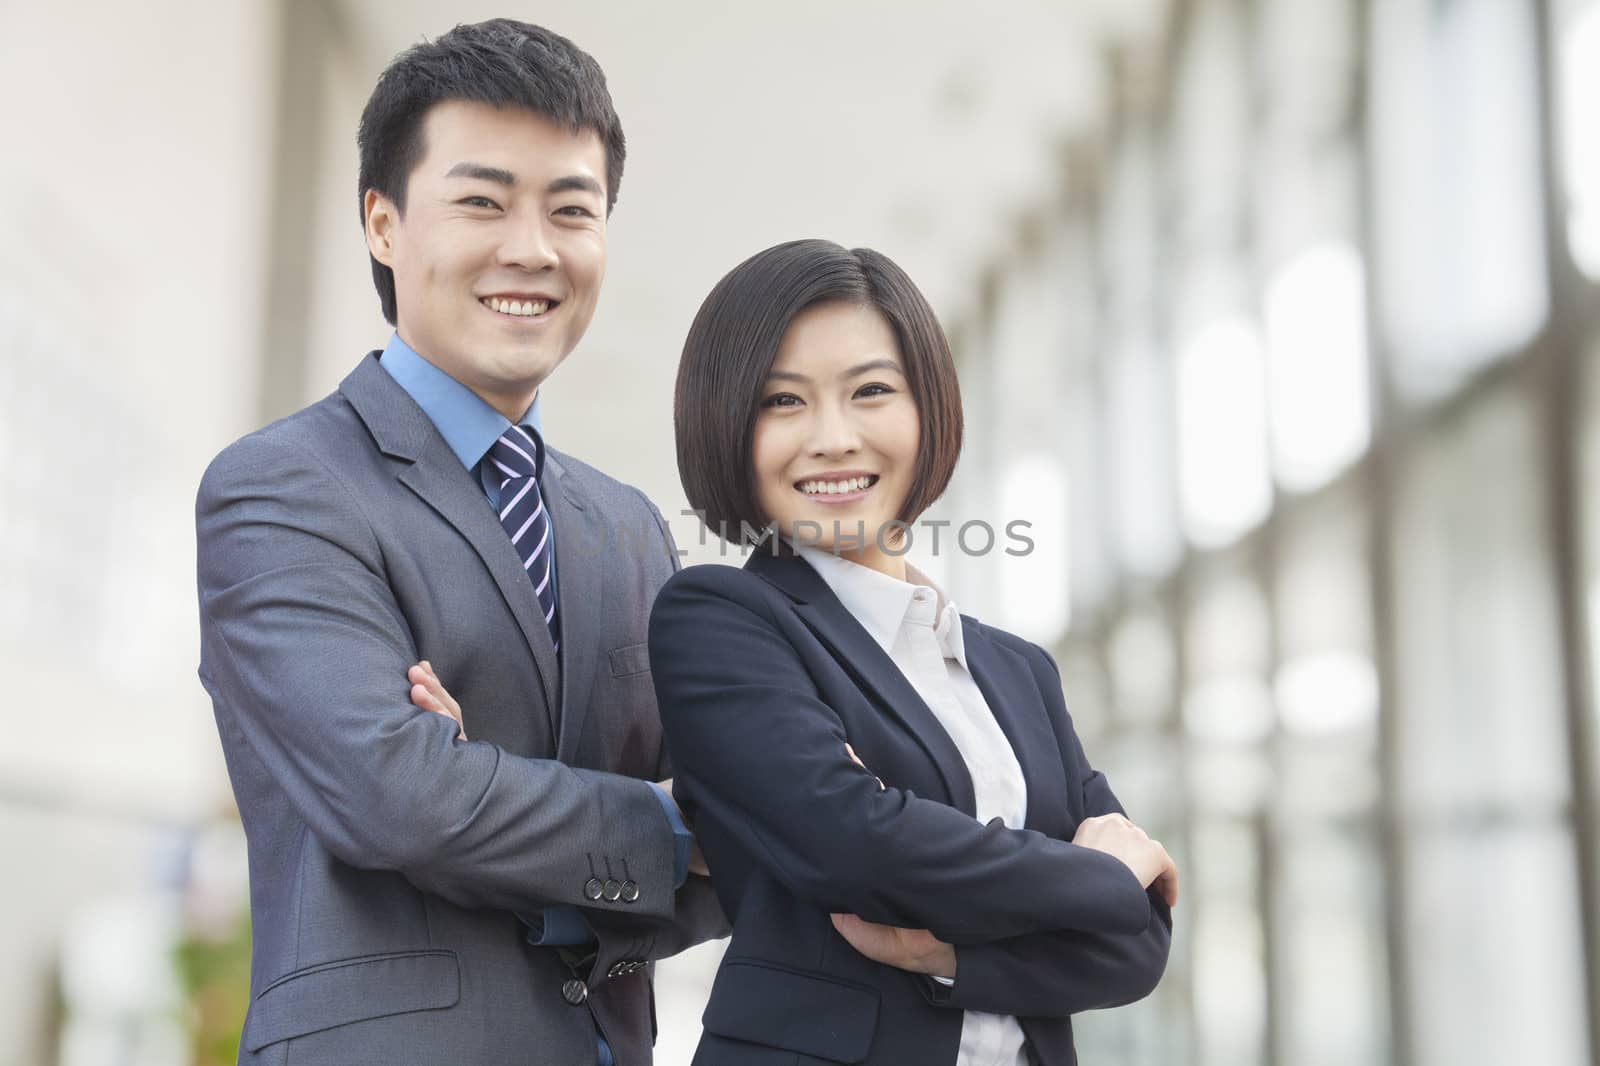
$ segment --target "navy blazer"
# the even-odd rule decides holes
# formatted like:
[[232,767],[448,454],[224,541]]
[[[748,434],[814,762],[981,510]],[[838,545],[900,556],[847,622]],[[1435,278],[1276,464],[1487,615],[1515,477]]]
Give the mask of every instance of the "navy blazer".
[[[904,675],[809,565],[792,553],[761,548],[744,567],[694,566],[669,578],[652,608],[649,649],[665,737],[675,769],[674,793],[694,826],[734,933],[709,999],[694,1066],[866,1063],[872,1066],[949,1066],[956,1061],[964,1009],[1016,1015],[1040,1066],[1075,1064],[1070,1016],[1079,1011],[1125,1004],[1149,994],[1164,971],[1170,942],[1171,912],[1119,859],[1068,843],[1083,818],[1122,810],[1103,777],[1088,764],[1067,712],[1054,662],[1040,647],[964,616],[962,623],[970,671],[1018,757],[1028,788],[1025,829],[976,821],[972,782],[959,751]],[[836,933],[829,912],[851,912],[871,921],[929,930],[957,947],[958,975],[953,989],[866,959]],[[868,769],[849,760],[847,741]]]

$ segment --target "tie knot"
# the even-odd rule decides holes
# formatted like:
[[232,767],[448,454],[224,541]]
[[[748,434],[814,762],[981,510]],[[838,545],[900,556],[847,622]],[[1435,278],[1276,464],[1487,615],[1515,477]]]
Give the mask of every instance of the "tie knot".
[[498,469],[505,481],[515,478],[537,477],[541,474],[544,456],[542,441],[536,432],[525,427],[513,425],[490,447],[489,458]]

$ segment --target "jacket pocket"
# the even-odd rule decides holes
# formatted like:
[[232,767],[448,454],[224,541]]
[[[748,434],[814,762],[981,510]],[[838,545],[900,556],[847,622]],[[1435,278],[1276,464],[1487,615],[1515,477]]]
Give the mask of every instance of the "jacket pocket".
[[436,950],[384,954],[333,961],[292,972],[264,989],[252,1003],[240,1041],[252,1054],[273,1043],[364,1020],[417,1011],[450,1008],[460,1000],[460,975],[456,953]]
[[782,968],[752,960],[725,960],[719,969],[703,1019],[704,1029],[719,1036],[770,1046],[844,1064],[859,1063],[866,1058],[874,1036],[881,998],[877,989],[829,976]]
[[650,667],[647,643],[639,643],[613,649],[608,653],[613,677],[625,677],[648,672]]

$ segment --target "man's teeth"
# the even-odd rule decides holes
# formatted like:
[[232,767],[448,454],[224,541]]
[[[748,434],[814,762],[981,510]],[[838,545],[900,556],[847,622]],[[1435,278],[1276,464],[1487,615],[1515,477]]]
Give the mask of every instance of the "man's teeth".
[[523,317],[532,317],[543,313],[549,308],[549,302],[545,300],[521,301],[504,299],[497,297],[490,297],[483,302],[493,310],[503,313]]
[[803,493],[810,494],[839,494],[862,490],[868,487],[876,478],[869,476],[834,482],[820,481],[805,481],[800,483],[800,488]]

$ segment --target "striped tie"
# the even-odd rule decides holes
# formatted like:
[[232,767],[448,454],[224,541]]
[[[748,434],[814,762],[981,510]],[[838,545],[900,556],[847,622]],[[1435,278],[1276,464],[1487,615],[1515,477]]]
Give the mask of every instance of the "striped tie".
[[560,630],[553,562],[552,526],[543,502],[538,482],[544,457],[542,441],[536,432],[514,425],[493,444],[487,458],[501,478],[499,518],[532,581],[555,647],[559,652]]

